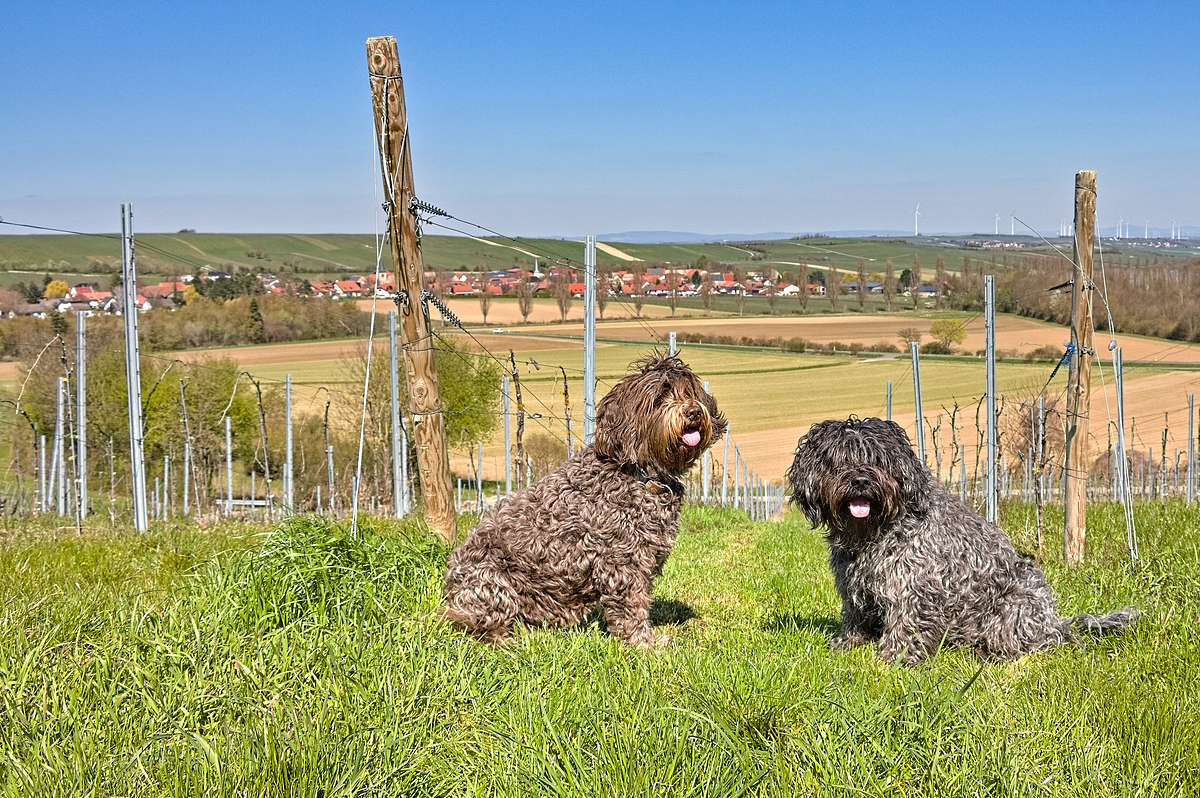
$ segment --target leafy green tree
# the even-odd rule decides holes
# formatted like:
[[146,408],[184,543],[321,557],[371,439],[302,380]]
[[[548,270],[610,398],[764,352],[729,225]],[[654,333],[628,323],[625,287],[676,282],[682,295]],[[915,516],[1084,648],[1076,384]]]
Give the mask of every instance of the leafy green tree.
[[248,308],[249,322],[246,335],[247,339],[252,343],[261,343],[265,341],[263,317],[256,300],[251,299]]
[[958,319],[939,319],[931,324],[929,333],[931,337],[945,348],[948,354],[953,344],[960,344],[965,340],[967,335],[964,323]]
[[42,286],[38,285],[37,283],[31,282],[27,284],[23,281],[17,283],[14,287],[21,295],[28,304],[35,304],[41,301],[44,297]]

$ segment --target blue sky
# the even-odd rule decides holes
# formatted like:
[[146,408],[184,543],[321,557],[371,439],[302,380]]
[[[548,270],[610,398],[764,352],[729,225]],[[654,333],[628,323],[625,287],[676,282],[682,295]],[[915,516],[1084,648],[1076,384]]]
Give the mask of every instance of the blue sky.
[[1041,231],[1052,231],[1072,212],[1074,172],[1087,167],[1099,170],[1098,224],[1104,229],[1124,216],[1139,235],[1146,220],[1165,235],[1174,221],[1200,227],[1200,4],[1194,3],[894,3],[516,3],[61,3],[14,0],[0,29],[0,216],[8,220],[90,231],[117,229],[120,202],[133,202],[140,231],[267,232],[371,232],[375,226],[375,159],[364,43],[370,35],[396,35],[405,81],[417,194],[457,215],[512,235],[576,235],[636,230],[744,233],[862,229],[911,230],[915,205],[921,203],[922,231],[991,231],[998,212],[1006,229],[1012,212]]

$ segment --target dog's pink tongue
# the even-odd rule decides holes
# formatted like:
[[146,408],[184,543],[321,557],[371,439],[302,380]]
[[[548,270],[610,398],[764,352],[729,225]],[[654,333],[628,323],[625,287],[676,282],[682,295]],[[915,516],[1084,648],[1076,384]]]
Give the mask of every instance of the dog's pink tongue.
[[862,519],[867,517],[870,512],[870,502],[863,500],[853,500],[849,502],[849,508],[852,515],[856,518]]
[[689,430],[682,435],[682,439],[685,444],[689,446],[697,446],[701,439],[701,433],[697,430]]

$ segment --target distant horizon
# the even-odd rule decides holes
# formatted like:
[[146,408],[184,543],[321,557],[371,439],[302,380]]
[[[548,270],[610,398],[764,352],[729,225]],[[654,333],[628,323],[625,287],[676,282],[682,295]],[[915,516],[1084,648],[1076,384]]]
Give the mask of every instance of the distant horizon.
[[[761,233],[757,234],[731,233],[711,234],[683,231],[634,230],[615,233],[594,233],[599,242],[614,244],[704,244],[730,242],[776,241],[815,236],[834,238],[977,239],[983,241],[1063,239],[1056,231],[1019,232],[1015,234],[974,231],[936,231],[915,235],[911,232],[896,230],[841,230]],[[185,228],[174,230],[139,230],[135,228],[135,235],[270,235],[303,236],[340,235],[373,236],[373,231],[344,232],[274,231],[259,232],[208,230]],[[120,230],[85,231],[28,229],[17,225],[25,224],[0,217],[0,235],[118,235]],[[499,235],[485,234],[473,236],[464,233],[437,231],[424,234],[453,237],[583,241],[586,235]],[[1098,239],[1128,241],[1141,240],[1164,241],[1173,239],[1169,234],[1154,235],[1156,229],[1152,227],[1148,238],[1131,228],[1127,234],[1117,239],[1115,227],[1096,229]],[[1200,240],[1200,228],[1185,226],[1180,228],[1182,240]]]

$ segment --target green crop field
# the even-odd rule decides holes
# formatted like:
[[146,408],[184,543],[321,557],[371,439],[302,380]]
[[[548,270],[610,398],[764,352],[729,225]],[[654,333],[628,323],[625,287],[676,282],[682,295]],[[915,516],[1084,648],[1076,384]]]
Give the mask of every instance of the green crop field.
[[[731,424],[731,438],[756,470],[776,481],[789,463],[797,437],[813,423],[832,417],[885,415],[887,383],[893,383],[893,417],[915,434],[915,411],[911,359],[907,355],[793,354],[770,348],[683,343],[680,354],[709,386]],[[526,435],[546,434],[565,442],[563,373],[567,380],[576,435],[582,431],[582,342],[570,326],[539,325],[494,335],[489,328],[472,327],[470,334],[450,328],[435,328],[439,336],[455,338],[473,354],[445,356],[500,360],[508,372],[509,349],[514,349],[526,410]],[[321,414],[329,390],[342,395],[344,407],[358,407],[363,386],[351,376],[348,352],[363,356],[366,342],[326,341],[303,344],[211,350],[208,354],[247,358],[246,370],[277,387],[291,373],[297,416]],[[941,455],[946,469],[952,458],[949,446],[956,437],[973,464],[979,442],[977,409],[984,392],[985,374],[982,358],[923,356],[921,363],[922,399],[931,464]],[[1169,447],[1186,449],[1187,394],[1196,390],[1195,372],[1181,367],[1143,363],[1126,367],[1126,417],[1141,434],[1129,445],[1143,447],[1156,444],[1163,429],[1169,426]],[[1013,413],[1045,387],[1050,400],[1062,396],[1067,374],[1053,362],[1008,361],[997,365],[997,386],[1003,397],[1000,409]],[[650,337],[644,327],[625,323],[608,338],[601,324],[597,353],[598,397],[612,387],[637,360],[666,347],[662,340],[630,341],[628,336]],[[1092,444],[1095,452],[1106,450],[1110,422],[1115,420],[1115,398],[1107,365],[1098,363],[1093,369]],[[485,447],[485,479],[496,478],[493,468],[502,463],[503,435],[499,428]],[[467,450],[452,452],[452,466],[460,477],[472,473]],[[375,357],[386,357],[386,337],[376,337]],[[956,434],[950,432],[950,414],[956,412]],[[351,423],[339,415],[334,423]]]
[[[319,235],[178,233],[143,233],[137,235],[138,274],[147,279],[190,274],[207,267],[226,270],[241,267],[266,274],[290,269],[310,277],[366,274],[375,268],[375,238],[369,234]],[[820,269],[834,262],[841,270],[854,270],[858,258],[864,258],[869,272],[883,272],[886,259],[892,259],[898,271],[912,265],[914,255],[919,255],[924,269],[931,271],[938,255],[945,255],[949,271],[959,271],[964,254],[976,261],[1004,263],[1005,252],[963,247],[959,241],[928,238],[882,239],[809,238],[733,244],[612,244],[621,252],[648,262],[694,263],[702,256],[712,261],[744,265],[750,269],[770,266],[785,272],[802,258]],[[0,235],[0,285],[47,273],[77,282],[97,279],[106,284],[120,260],[120,243],[117,235]],[[502,270],[538,259],[545,263],[562,257],[582,265],[584,242],[564,239],[518,239],[425,235],[421,242],[427,269],[458,270]],[[628,262],[600,249],[597,262],[605,269],[623,269]],[[1182,249],[1165,254],[1154,251],[1150,257],[1196,254]],[[1024,243],[1038,246],[1035,251],[1052,251],[1031,238]],[[384,269],[389,267],[390,255],[385,251]]]
[[[477,644],[435,618],[446,551],[417,523],[368,523],[357,539],[329,521],[303,517],[273,529],[154,524],[148,534],[92,529],[81,536],[34,523],[3,532],[0,541],[0,788],[4,795],[191,796],[301,795],[694,796],[940,795],[1175,796],[1200,791],[1200,700],[1194,686],[1200,667],[1200,512],[1182,504],[1137,506],[1143,568],[1130,570],[1119,507],[1093,506],[1086,566],[1067,572],[1052,542],[1040,558],[1065,614],[1135,604],[1146,614],[1126,633],[1035,654],[1010,664],[982,664],[968,652],[949,650],[917,669],[881,665],[870,648],[834,653],[827,648],[840,612],[821,537],[793,512],[781,522],[752,523],[738,511],[686,507],[679,541],[656,587],[652,621],[674,640],[662,653],[631,650],[609,638],[595,618],[575,629],[526,633],[499,650]],[[1021,549],[1031,549],[1028,506],[1007,505],[1002,515]]]

